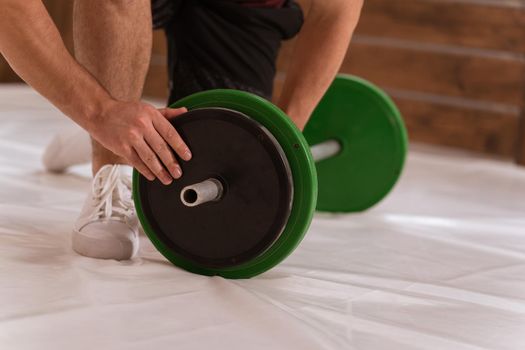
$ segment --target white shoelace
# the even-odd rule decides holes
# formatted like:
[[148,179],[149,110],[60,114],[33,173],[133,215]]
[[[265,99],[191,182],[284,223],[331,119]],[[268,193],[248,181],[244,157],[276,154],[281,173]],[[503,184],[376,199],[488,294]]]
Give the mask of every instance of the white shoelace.
[[[121,176],[119,165],[107,165],[96,174],[93,181],[92,190],[93,198],[96,204],[90,217],[90,221],[105,219],[110,219],[124,221],[134,212],[132,199],[130,195],[131,181],[127,176]],[[105,168],[112,167],[109,171]]]

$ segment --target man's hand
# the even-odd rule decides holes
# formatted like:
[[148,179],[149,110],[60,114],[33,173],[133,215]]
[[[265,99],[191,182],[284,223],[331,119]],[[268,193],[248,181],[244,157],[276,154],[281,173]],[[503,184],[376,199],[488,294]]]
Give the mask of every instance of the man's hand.
[[180,115],[186,109],[156,109],[150,105],[138,102],[122,102],[115,100],[85,68],[75,61],[66,49],[57,30],[41,0],[0,0],[0,52],[22,78],[63,112],[91,134],[94,139],[113,152],[126,160],[147,178],[152,180],[156,177],[165,184],[169,184],[173,179],[181,176],[181,170],[173,154],[172,147],[183,160],[189,160],[192,154],[167,119]]
[[143,175],[150,180],[157,178],[165,185],[170,184],[173,178],[181,178],[182,171],[171,149],[177,153],[179,157],[186,161],[191,160],[191,152],[178,133],[168,120],[186,112],[186,108],[173,109],[169,108],[157,109],[151,105],[139,102],[123,102],[112,100],[92,121],[88,129],[92,137],[105,147],[117,155],[124,158]]

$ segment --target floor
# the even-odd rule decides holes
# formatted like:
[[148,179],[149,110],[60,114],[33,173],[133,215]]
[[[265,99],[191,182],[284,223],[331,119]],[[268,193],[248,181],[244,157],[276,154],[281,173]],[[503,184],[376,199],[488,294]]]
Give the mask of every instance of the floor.
[[89,187],[88,167],[80,167],[65,176],[44,173],[40,160],[43,148],[55,131],[70,123],[30,89],[20,86],[0,86],[0,349],[152,349],[161,348],[194,349],[366,349],[374,350],[451,349],[525,349],[525,170],[508,163],[461,154],[422,149],[411,150],[402,180],[391,195],[377,207],[363,214],[335,216],[317,215],[304,242],[286,261],[274,269],[254,279],[233,281],[189,274],[170,265],[143,236],[139,257],[123,262],[94,260],[76,255],[70,248],[70,230]]

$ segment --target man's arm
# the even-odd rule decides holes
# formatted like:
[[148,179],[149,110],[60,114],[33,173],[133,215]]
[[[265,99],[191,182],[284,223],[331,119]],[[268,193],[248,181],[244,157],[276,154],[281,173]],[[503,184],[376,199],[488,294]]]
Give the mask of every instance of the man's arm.
[[[148,153],[138,147],[146,147],[148,139],[145,135],[156,135],[156,140],[149,145],[154,149],[149,149],[161,159],[170,159],[163,153],[170,152],[167,142],[184,159],[189,159],[191,155],[187,147],[166,118],[175,116],[184,111],[166,109],[159,111],[149,105],[137,102],[130,103],[112,98],[90,73],[85,70],[68,52],[55,25],[40,0],[0,0],[0,51],[17,74],[64,113],[85,129],[98,141],[113,152],[123,157],[150,179],[163,175],[156,159],[137,159],[136,154]],[[175,169],[175,164],[163,164],[170,171]],[[159,134],[165,142],[157,146]]]
[[283,89],[278,105],[286,112],[298,127],[302,130],[306,124],[311,114],[335,77],[345,56],[354,30],[358,22],[362,6],[364,0],[313,0],[307,1],[300,1],[305,12],[305,20],[303,27],[296,40],[294,51],[291,59]]

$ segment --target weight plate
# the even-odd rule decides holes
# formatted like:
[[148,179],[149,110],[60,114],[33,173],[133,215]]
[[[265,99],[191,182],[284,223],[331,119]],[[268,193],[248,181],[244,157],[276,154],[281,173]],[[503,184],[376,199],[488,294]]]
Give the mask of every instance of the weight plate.
[[[293,196],[291,208],[286,224],[282,232],[268,248],[261,250],[260,254],[244,262],[232,263],[228,266],[213,266],[208,262],[197,261],[180,252],[173,249],[158,235],[147,214],[147,208],[143,208],[143,200],[141,196],[141,175],[135,171],[133,177],[133,195],[138,216],[146,233],[157,249],[172,263],[191,272],[208,275],[219,275],[226,278],[249,278],[264,272],[273,267],[286,258],[299,244],[307,230],[311,221],[317,196],[317,181],[314,164],[306,141],[301,133],[284,113],[270,102],[249,93],[233,90],[224,90],[220,89],[201,92],[182,99],[171,106],[175,108],[184,106],[190,111],[203,108],[224,108],[239,112],[251,118],[266,128],[280,145],[289,165],[293,186]],[[182,165],[189,168],[194,160]],[[239,212],[237,216],[242,216],[244,212]],[[194,159],[199,155],[194,154]]]
[[[280,235],[288,219],[292,201],[292,181],[288,163],[280,146],[270,133],[257,122],[241,113],[224,108],[199,108],[171,120],[172,124],[191,149],[194,156],[190,162],[180,161],[184,176],[166,187],[159,181],[149,181],[142,176],[139,180],[141,208],[157,237],[174,252],[202,266],[220,268],[238,265],[255,258],[265,251]],[[196,184],[211,178],[218,180],[224,189],[222,197],[218,200],[191,207],[185,205],[181,199],[181,191],[187,186]]]
[[341,146],[341,150],[337,155],[317,162],[316,166],[318,178],[319,192],[316,210],[332,212],[356,212],[368,209],[384,198],[394,186],[400,175],[404,164],[408,144],[406,131],[400,113],[392,100],[380,89],[371,83],[357,77],[345,75],[338,75],[315,110],[304,131],[304,135],[311,147],[331,139],[337,140]]

